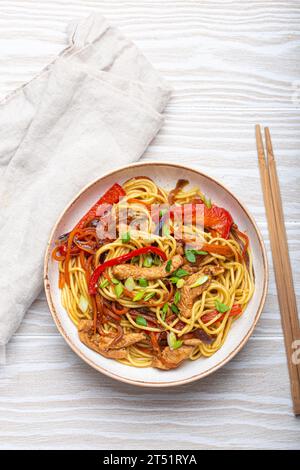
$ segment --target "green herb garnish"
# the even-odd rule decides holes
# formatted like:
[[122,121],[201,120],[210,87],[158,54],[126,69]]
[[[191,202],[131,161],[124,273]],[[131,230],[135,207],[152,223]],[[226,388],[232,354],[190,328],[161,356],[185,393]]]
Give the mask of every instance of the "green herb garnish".
[[155,292],[151,292],[147,294],[146,294],[144,298],[144,301],[148,301],[149,300],[153,297],[154,297],[156,293]]
[[169,225],[165,224],[164,224],[162,228],[162,235],[166,237],[169,237],[170,235],[170,229]]
[[130,232],[126,232],[122,234],[122,242],[124,243],[128,243],[130,240],[131,239]]
[[172,263],[172,260],[168,260],[166,264],[165,270],[167,271],[165,272],[170,272]]
[[159,256],[155,255],[153,259],[153,264],[158,266],[161,265],[161,261]]
[[103,289],[109,285],[109,281],[106,279],[100,284],[100,288]]
[[161,209],[159,213],[159,217],[161,218],[167,213],[168,209],[164,208],[165,209]]
[[174,296],[174,304],[177,305],[180,300],[181,296],[181,293],[178,291],[177,290]]
[[209,253],[206,251],[199,250],[193,249],[188,249],[190,250],[186,250],[185,253],[186,258],[189,262],[194,263],[196,262],[196,256],[194,255],[206,255]]
[[119,280],[115,278],[111,278],[112,283],[116,285],[117,285],[121,282]]
[[173,277],[168,278],[171,283],[176,284],[178,282],[179,278],[175,276],[171,276]]
[[207,275],[205,275],[201,277],[197,280],[189,287],[193,288],[198,287],[204,284],[209,278]]
[[141,287],[147,287],[148,285],[148,281],[144,278],[140,278],[139,277],[138,282]]
[[140,326],[147,326],[147,321],[144,317],[140,316],[137,316],[135,321],[137,325],[138,324]]
[[165,321],[166,316],[168,312],[168,307],[169,309],[168,303],[165,303],[163,306],[162,310],[162,314],[161,316],[163,321]]
[[220,302],[221,301],[216,300],[215,302],[215,306],[218,312],[223,313],[227,312],[230,308],[230,307],[225,304]]
[[117,298],[119,298],[122,294],[124,290],[124,288],[122,284],[120,283],[119,283],[115,286],[114,290]]
[[173,303],[172,305],[171,303],[171,307],[170,305],[172,311],[177,315],[179,314],[179,310],[177,306]]
[[167,337],[167,341],[169,346],[171,350],[177,349],[182,346],[183,342],[184,341],[178,340],[174,332],[169,332]]
[[200,196],[201,200],[203,201],[207,208],[211,208],[212,206],[211,199],[206,197],[204,194]]
[[196,259],[196,257],[194,253],[193,254],[193,250],[186,250],[185,252],[185,256],[188,261],[192,263],[195,263]]
[[142,299],[145,293],[144,291],[138,291],[135,295],[133,299],[133,301],[138,301]]
[[151,255],[147,255],[144,260],[143,266],[146,267],[151,267],[153,263],[153,259]]
[[181,268],[178,269],[173,273],[175,277],[180,278],[181,278],[188,275],[189,273],[189,272]]
[[125,282],[125,286],[127,290],[132,291],[134,290],[136,286],[134,281],[133,277],[130,276]]
[[185,283],[185,280],[183,279],[179,279],[176,284],[176,286],[178,289],[182,288]]

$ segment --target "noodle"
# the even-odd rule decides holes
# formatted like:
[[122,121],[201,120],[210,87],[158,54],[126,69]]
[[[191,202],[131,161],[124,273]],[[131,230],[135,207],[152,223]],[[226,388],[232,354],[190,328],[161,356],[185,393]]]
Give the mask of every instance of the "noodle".
[[[114,357],[124,364],[136,367],[147,367],[154,366],[166,369],[180,365],[164,357],[163,351],[168,349],[168,355],[175,351],[187,351],[185,359],[196,360],[201,357],[209,357],[221,348],[224,343],[233,323],[243,314],[254,292],[254,276],[251,251],[247,245],[247,263],[243,251],[246,234],[237,241],[236,235],[230,231],[228,239],[223,238],[215,229],[199,228],[191,223],[183,226],[183,239],[188,239],[193,236],[197,241],[213,246],[228,246],[233,256],[227,257],[213,252],[197,255],[197,264],[184,260],[183,271],[187,265],[192,270],[184,275],[182,284],[187,285],[188,277],[197,271],[206,273],[205,269],[218,268],[218,273],[211,276],[209,284],[195,299],[188,315],[184,315],[179,307],[182,300],[180,283],[174,285],[174,273],[155,279],[147,279],[143,284],[137,279],[133,279],[133,290],[125,279],[115,279],[115,266],[109,266],[101,273],[97,282],[97,294],[101,300],[100,304],[93,300],[89,287],[90,278],[97,266],[136,250],[153,245],[166,255],[167,260],[171,260],[178,255],[184,243],[175,238],[175,220],[170,222],[170,233],[162,234],[155,231],[157,223],[150,210],[153,205],[168,206],[168,192],[160,188],[151,180],[145,177],[131,179],[123,184],[124,197],[112,206],[111,215],[118,221],[116,238],[99,243],[97,239],[97,229],[87,221],[85,227],[72,231],[69,239],[55,248],[55,255],[62,278],[61,287],[61,302],[74,324],[79,328],[83,321],[95,319],[95,332],[89,334],[93,341],[110,338],[115,339],[110,348],[101,350],[100,345],[98,352],[109,357]],[[174,195],[176,208],[206,198],[197,187],[187,190],[181,190]],[[125,210],[132,218],[142,224],[142,230],[137,230],[135,225],[130,231],[130,238],[125,240],[120,236],[121,228],[127,226],[121,216]],[[143,269],[149,260],[149,254],[143,254],[125,264]],[[142,333],[142,339],[126,346],[113,349],[113,344],[129,339],[130,335]],[[163,266],[163,261],[156,255],[150,255],[151,268]],[[199,340],[197,335],[200,330],[207,337],[208,341]],[[169,339],[174,337],[177,341],[173,349]],[[179,299],[176,307],[175,300],[176,292]]]

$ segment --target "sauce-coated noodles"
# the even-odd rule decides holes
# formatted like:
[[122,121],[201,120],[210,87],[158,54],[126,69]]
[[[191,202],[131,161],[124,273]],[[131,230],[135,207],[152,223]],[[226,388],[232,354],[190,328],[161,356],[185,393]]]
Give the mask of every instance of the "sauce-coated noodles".
[[[251,252],[247,235],[239,231],[228,211],[215,205],[202,194],[199,188],[187,189],[187,181],[181,181],[171,193],[159,187],[150,178],[140,177],[125,182],[122,186],[114,185],[86,215],[71,232],[60,237],[52,255],[58,262],[62,304],[78,329],[80,338],[86,345],[105,356],[135,367],[155,367],[166,369],[175,368],[186,359],[193,360],[213,355],[224,343],[232,325],[245,310],[254,290],[254,278]],[[196,222],[197,207],[200,211],[201,227]],[[185,218],[181,217],[186,208]]]

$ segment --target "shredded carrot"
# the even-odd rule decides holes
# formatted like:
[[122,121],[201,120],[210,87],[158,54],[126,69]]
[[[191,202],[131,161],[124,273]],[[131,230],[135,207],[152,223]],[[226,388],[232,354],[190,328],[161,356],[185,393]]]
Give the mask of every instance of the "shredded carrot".
[[201,250],[206,251],[209,253],[214,253],[228,257],[230,257],[234,255],[234,253],[231,247],[229,246],[220,245],[204,243],[201,247]]
[[71,256],[71,249],[73,241],[73,239],[75,235],[79,230],[78,228],[74,228],[70,233],[67,244],[65,260],[65,278],[66,284],[70,287],[69,265],[69,263]]
[[60,271],[59,274],[59,281],[58,285],[59,289],[63,289],[65,282],[65,278],[64,273]]
[[65,255],[62,255],[59,250],[59,247],[57,246],[55,246],[52,252],[52,259],[56,260],[57,261],[63,261],[65,259]]
[[129,203],[139,203],[146,206],[148,209],[151,204],[144,201],[140,199],[132,198],[131,198],[126,201]]
[[153,349],[156,352],[160,352],[160,348],[159,346],[158,339],[159,333],[150,332],[150,338]]
[[114,301],[111,305],[111,307],[114,313],[119,314],[117,315],[122,315],[126,314],[129,310],[129,308],[125,307],[121,308],[117,307],[116,303]]
[[[201,319],[204,322],[202,323],[207,323],[214,319],[216,317],[217,317],[215,321],[222,321],[225,317],[227,313],[222,314],[219,318],[218,316],[221,314],[217,310],[213,310],[213,311],[207,313],[202,316]],[[239,315],[242,313],[242,310],[239,304],[234,304],[231,309],[229,314],[228,317],[231,317]]]

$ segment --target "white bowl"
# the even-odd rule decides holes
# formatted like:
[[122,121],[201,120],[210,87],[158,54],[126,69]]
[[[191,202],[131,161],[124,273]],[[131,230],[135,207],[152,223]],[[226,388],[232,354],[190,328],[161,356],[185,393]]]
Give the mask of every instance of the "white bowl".
[[[47,299],[51,313],[59,331],[76,354],[93,367],[104,374],[121,381],[135,385],[155,387],[168,387],[187,383],[200,379],[215,371],[226,363],[238,353],[249,338],[261,314],[266,297],[268,280],[268,267],[264,244],[256,224],[246,209],[234,195],[220,183],[211,177],[200,172],[180,165],[165,163],[139,163],[118,169],[109,173],[93,182],[82,190],[66,208],[55,225],[52,231],[45,256],[44,281]],[[61,304],[58,286],[58,269],[57,262],[53,261],[50,255],[58,236],[70,230],[104,192],[115,182],[121,184],[133,176],[148,176],[163,188],[172,189],[179,178],[189,179],[191,186],[197,186],[217,204],[226,208],[231,214],[241,230],[246,231],[249,237],[252,252],[255,275],[255,293],[241,318],[234,322],[224,345],[215,354],[208,358],[201,358],[195,361],[186,361],[176,369],[165,371],[153,368],[134,368],[104,357],[87,347],[79,340],[76,328]]]

